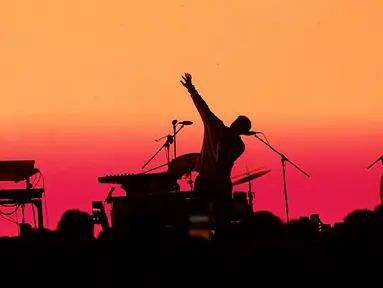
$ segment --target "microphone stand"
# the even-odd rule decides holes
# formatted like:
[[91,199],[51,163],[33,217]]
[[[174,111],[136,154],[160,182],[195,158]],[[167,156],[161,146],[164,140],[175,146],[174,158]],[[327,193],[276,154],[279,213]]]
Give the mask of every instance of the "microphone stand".
[[[383,203],[383,175],[382,173],[380,184],[380,198],[382,205]],[[383,155],[375,161],[370,165],[366,168],[369,169],[374,166],[377,162],[381,161],[381,162],[383,166]]]
[[369,169],[375,165],[378,161],[382,161],[381,162],[383,166],[383,155],[375,161],[370,165],[366,168]]
[[173,138],[174,150],[174,159],[177,158],[176,147],[176,135],[186,126],[183,124],[181,124],[181,126],[177,131],[176,126],[181,123],[175,123],[176,120],[173,120],[172,125],[173,123],[173,135],[171,135],[165,136],[157,140],[156,141],[156,142],[169,136],[171,136]]
[[185,126],[183,123],[180,128],[177,130],[176,131],[176,126],[179,124],[174,124],[175,119],[173,122],[173,133],[174,149],[174,159],[177,158],[176,145],[176,136]]
[[174,159],[178,157],[175,156],[177,155],[176,152],[176,135],[186,126],[182,124],[180,128],[177,131],[176,129],[176,125],[173,126],[173,131],[174,147]]
[[[185,126],[183,123],[180,128],[176,131],[177,120],[173,120],[172,125],[173,123],[173,135],[168,135],[156,140],[156,142],[157,142],[165,138],[166,138],[166,141],[158,151],[142,166],[143,170],[165,147],[166,150],[167,164],[161,165],[157,167],[144,172],[143,174],[147,173],[147,172],[155,170],[164,166],[170,164],[170,145],[173,144],[175,145],[175,140],[176,136]],[[176,147],[175,146],[174,152],[175,157],[176,159]]]
[[285,206],[287,223],[289,223],[289,215],[288,196],[287,192],[286,175],[286,162],[290,163],[293,166],[307,177],[311,177],[309,175],[295,164],[289,160],[286,156],[278,151],[274,148],[268,143],[256,135],[253,135],[264,144],[270,148],[270,149],[281,157],[282,170],[283,174],[284,195],[285,201]]
[[177,132],[176,131],[176,127],[178,122],[177,120],[173,120],[172,122],[173,130],[173,142],[174,146],[173,144],[174,152],[174,159],[177,157],[176,154],[177,156],[176,151],[176,136]]
[[167,162],[167,166],[170,162],[170,157],[169,148],[172,143],[173,143],[173,136],[171,135],[167,135],[166,138],[167,138],[166,141],[156,153],[142,166],[142,169],[144,169],[165,147],[166,150]]

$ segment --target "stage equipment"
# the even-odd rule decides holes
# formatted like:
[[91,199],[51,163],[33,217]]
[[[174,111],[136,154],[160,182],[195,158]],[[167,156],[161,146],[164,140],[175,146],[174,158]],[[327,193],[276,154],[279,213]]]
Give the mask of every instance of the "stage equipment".
[[[186,126],[192,125],[194,123],[191,121],[183,121],[178,123],[177,119],[172,121],[173,131],[173,135],[167,135],[156,140],[154,141],[158,142],[161,140],[166,139],[165,143],[164,143],[158,151],[143,165],[142,168],[143,170],[164,148],[166,149],[167,165],[170,163],[170,145],[175,143],[174,148],[174,153],[176,158],[176,146],[175,139],[177,134]],[[162,165],[150,170],[152,171],[162,167],[166,165]],[[177,125],[181,125],[181,126],[177,131],[176,127]]]
[[36,161],[32,160],[16,160],[12,161],[0,161],[0,181],[7,182],[9,181],[17,183],[22,181],[26,182],[26,189],[12,189],[0,190],[0,205],[16,205],[15,213],[21,205],[22,213],[22,221],[20,224],[20,230],[22,233],[24,227],[26,227],[24,209],[25,204],[32,204],[37,208],[38,220],[38,227],[43,229],[43,219],[42,196],[44,192],[44,188],[38,188],[34,189],[30,181],[30,177],[41,172],[34,167]]
[[[248,190],[247,195],[248,193],[248,198],[249,204],[252,210],[253,210],[253,203],[255,194],[252,190],[252,185],[251,181],[264,175],[265,175],[272,171],[270,170],[266,170],[257,172],[250,173],[249,171],[246,176],[234,181],[232,185],[234,186],[242,184],[248,182]],[[256,171],[259,169],[253,169]]]
[[183,178],[181,177],[190,178],[187,182],[192,190],[193,190],[193,185],[194,181],[193,181],[191,172],[195,171],[195,167],[197,160],[199,156],[199,153],[188,153],[190,154],[185,154],[178,157],[167,163],[161,165],[143,172],[140,174],[145,174],[158,169],[167,165],[168,167],[168,172],[173,174],[179,179]]
[[160,172],[162,173],[134,174],[125,174],[109,175],[103,176],[98,178],[98,182],[105,184],[119,184],[125,191],[127,195],[142,195],[157,194],[161,194],[174,191],[179,190],[179,186],[177,182],[177,177],[173,173],[167,172]]
[[[110,197],[107,202],[111,207],[110,214],[112,226],[116,227],[117,226],[121,227],[126,225],[132,218],[148,217],[163,221],[166,225],[177,226],[177,223],[184,225],[187,220],[187,218],[191,211],[191,206],[192,201],[189,201],[193,195],[189,192],[183,192],[179,193],[171,193],[159,195],[135,195]],[[184,223],[179,223],[180,221]]]
[[252,202],[251,204],[250,202],[251,200],[246,196],[250,194],[247,192],[233,192],[232,203],[232,222],[237,222],[239,221],[248,215],[253,212]]
[[[174,120],[172,121],[173,131],[173,138],[174,146],[173,144],[174,152],[174,159],[178,158],[177,157],[177,145],[176,136],[181,129],[185,126],[188,126],[193,124],[193,122],[191,121],[186,121],[178,122],[178,120]],[[178,131],[177,130],[177,125],[182,125]]]
[[[253,136],[256,138],[269,148],[275,153],[281,157],[282,170],[283,176],[284,194],[285,202],[286,218],[287,224],[289,221],[289,215],[288,196],[287,192],[286,175],[286,162],[290,163],[293,166],[307,177],[311,177],[308,174],[291,161],[283,154],[278,151],[274,148],[266,141],[262,139],[256,134]],[[259,133],[262,134],[264,133]]]

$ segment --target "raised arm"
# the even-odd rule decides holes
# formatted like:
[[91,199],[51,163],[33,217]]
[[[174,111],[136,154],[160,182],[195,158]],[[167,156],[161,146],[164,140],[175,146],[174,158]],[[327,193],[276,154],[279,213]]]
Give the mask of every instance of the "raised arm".
[[214,114],[209,108],[207,104],[204,100],[199,94],[192,83],[192,76],[188,73],[184,73],[186,75],[182,76],[183,82],[182,80],[180,81],[183,86],[188,90],[196,108],[200,115],[205,125],[222,125],[223,127],[223,122],[216,116]]

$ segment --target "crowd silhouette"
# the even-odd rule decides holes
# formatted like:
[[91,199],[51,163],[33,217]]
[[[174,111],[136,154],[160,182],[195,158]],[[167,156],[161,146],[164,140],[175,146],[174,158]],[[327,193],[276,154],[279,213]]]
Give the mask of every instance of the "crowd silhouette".
[[35,275],[43,274],[53,277],[61,283],[67,282],[73,284],[83,280],[88,284],[99,286],[113,282],[141,287],[149,287],[163,285],[204,285],[243,286],[259,282],[271,285],[285,281],[297,284],[307,281],[311,284],[327,277],[341,276],[350,279],[350,275],[357,276],[365,272],[371,273],[379,267],[374,263],[381,258],[381,245],[383,238],[383,205],[373,210],[358,210],[349,214],[342,223],[336,223],[333,227],[322,224],[319,218],[315,221],[307,217],[285,223],[271,213],[264,211],[255,212],[248,215],[240,223],[232,224],[225,237],[208,239],[198,236],[191,236],[187,216],[175,226],[169,228],[161,217],[140,216],[131,218],[123,225],[106,228],[95,238],[92,216],[76,209],[65,212],[56,230],[38,229],[31,229],[16,237],[4,237],[0,239],[2,249],[3,273],[15,272],[22,276],[17,281],[30,280],[26,275],[33,275],[36,282],[43,281]]

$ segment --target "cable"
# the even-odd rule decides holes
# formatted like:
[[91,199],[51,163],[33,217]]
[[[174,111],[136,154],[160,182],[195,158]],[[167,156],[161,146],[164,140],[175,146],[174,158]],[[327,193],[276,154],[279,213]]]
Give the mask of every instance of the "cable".
[[[40,182],[42,176],[40,175],[42,175],[40,171],[39,174],[38,172],[39,178],[38,177],[37,182],[32,184],[32,189],[36,188],[36,187]],[[35,180],[37,177],[36,175]]]
[[25,204],[23,204],[21,205],[22,211],[22,222],[20,223],[24,224],[25,222]]
[[[18,221],[17,220],[17,210],[19,209],[20,205],[14,205],[13,207],[16,206],[16,208],[12,211],[7,213],[5,212],[0,211],[0,217],[14,224],[19,225]],[[16,221],[11,218],[10,215],[11,215],[14,214],[16,215]],[[11,207],[13,206],[5,206],[5,204],[1,205],[7,207]]]
[[1,214],[0,213],[0,217],[14,224],[18,225],[19,223],[16,221],[10,218],[9,217],[9,216]]
[[48,212],[47,199],[47,195],[45,185],[45,180],[44,175],[40,172],[38,173],[41,175],[42,179],[42,185],[45,192],[43,198],[44,199],[45,213],[46,225],[49,230],[49,223]]
[[266,143],[270,145],[269,141],[267,139],[266,135],[262,132],[260,132],[261,136],[262,134],[265,139]]
[[166,161],[165,159],[166,163],[168,163],[168,160],[170,156],[169,151],[169,150],[165,148],[165,153]]
[[[42,173],[40,171],[38,174],[39,177],[37,178],[37,176],[33,179],[35,180],[37,179],[37,182],[32,184],[32,189],[37,188],[35,187],[39,184],[42,177]],[[35,205],[33,204],[31,204],[32,214],[33,215],[34,227],[37,228],[36,219]],[[33,182],[35,182],[34,180]]]
[[0,206],[9,207],[14,207],[18,205],[19,204],[6,204],[0,203]]
[[37,228],[36,220],[35,209],[34,204],[31,205],[33,218],[34,223],[34,227]]
[[4,212],[1,212],[0,210],[0,215],[9,216],[15,213],[16,213],[20,206],[21,205],[17,205],[17,206],[13,211],[8,213]]
[[[37,178],[37,174],[35,174],[31,184],[33,188],[35,185],[36,187],[36,184],[37,184],[39,180],[38,181]],[[37,182],[37,183],[34,182],[37,180]]]
[[18,214],[19,214],[18,211],[15,213],[16,219],[16,223],[15,223],[17,227],[18,234],[20,235],[20,226],[19,222],[20,224]]

